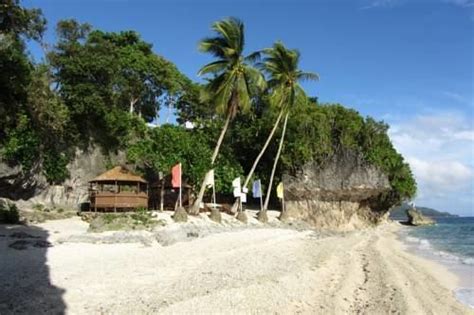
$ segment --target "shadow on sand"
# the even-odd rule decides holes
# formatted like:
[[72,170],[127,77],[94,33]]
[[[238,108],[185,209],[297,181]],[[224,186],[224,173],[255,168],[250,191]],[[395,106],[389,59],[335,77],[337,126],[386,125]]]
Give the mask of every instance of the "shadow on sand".
[[51,282],[50,272],[47,263],[47,252],[52,246],[48,241],[48,232],[38,227],[33,226],[13,225],[4,225],[0,224],[0,314],[65,314],[65,304],[62,298],[65,290],[54,286]]

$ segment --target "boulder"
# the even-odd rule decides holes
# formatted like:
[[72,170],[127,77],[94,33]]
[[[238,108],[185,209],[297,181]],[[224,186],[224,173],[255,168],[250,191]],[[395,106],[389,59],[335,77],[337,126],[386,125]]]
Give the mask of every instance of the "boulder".
[[336,154],[321,166],[313,162],[305,165],[295,175],[285,174],[283,177],[286,213],[287,218],[303,220],[318,228],[323,228],[343,230],[348,230],[365,227],[384,221],[384,215],[388,210],[383,207],[379,201],[380,196],[391,189],[388,177],[376,167],[366,162],[360,154],[346,150]]
[[428,217],[423,215],[420,211],[413,207],[408,209],[407,208],[406,212],[408,219],[408,224],[411,225],[415,226],[432,225],[436,223],[434,220]]

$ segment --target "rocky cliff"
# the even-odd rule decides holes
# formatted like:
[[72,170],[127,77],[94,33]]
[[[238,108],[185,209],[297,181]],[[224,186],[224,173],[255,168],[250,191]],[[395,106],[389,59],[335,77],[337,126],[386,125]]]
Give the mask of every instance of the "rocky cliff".
[[436,224],[434,220],[424,215],[417,209],[413,207],[406,210],[406,214],[408,218],[408,224],[415,226],[430,225]]
[[375,167],[369,164],[357,153],[350,151],[345,151],[335,155],[323,165],[317,165],[313,163],[308,163],[294,176],[284,175],[283,179],[285,190],[285,206],[289,217],[306,221],[318,228],[325,228],[345,230],[360,228],[379,223],[386,217],[388,209],[383,209],[377,201],[381,194],[390,190],[388,177]]
[[124,153],[112,154],[104,154],[101,149],[96,147],[85,150],[76,149],[75,157],[68,165],[69,177],[65,182],[60,185],[50,185],[38,167],[34,168],[30,172],[25,172],[18,166],[12,166],[0,161],[0,197],[8,198],[16,202],[20,205],[26,207],[36,204],[41,204],[51,207],[62,207],[70,209],[78,209],[83,202],[87,201],[88,197],[88,181],[107,170],[107,166],[125,163],[126,159]]

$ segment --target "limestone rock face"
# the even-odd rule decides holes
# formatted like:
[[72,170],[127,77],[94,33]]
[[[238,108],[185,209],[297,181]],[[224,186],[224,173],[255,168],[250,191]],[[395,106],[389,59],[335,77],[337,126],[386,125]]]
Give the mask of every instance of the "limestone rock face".
[[376,201],[381,194],[390,190],[389,178],[375,167],[365,162],[359,154],[351,151],[345,151],[334,155],[330,160],[320,167],[314,163],[308,163],[295,176],[284,175],[283,179],[285,190],[285,204],[288,214],[291,218],[304,220],[316,227],[323,228],[345,230],[360,228],[379,223],[384,220],[387,209],[382,209]]
[[68,179],[60,185],[49,185],[46,179],[38,169],[26,174],[21,171],[21,167],[8,167],[6,164],[0,163],[0,197],[8,198],[17,202],[20,206],[27,207],[37,203],[52,207],[62,207],[72,209],[78,209],[82,203],[87,201],[88,197],[88,181],[107,170],[107,166],[118,164],[124,164],[126,161],[125,154],[121,153],[112,155],[105,155],[100,148],[96,147],[85,151],[78,149],[76,150],[75,157],[67,166],[70,175]]
[[436,224],[434,220],[428,217],[423,215],[420,211],[415,208],[411,208],[406,210],[406,212],[408,219],[408,224],[415,226],[430,225]]
[[14,200],[31,198],[41,190],[48,186],[46,179],[41,173],[38,166],[33,166],[31,171],[26,172],[22,170],[22,166],[13,166],[1,160],[0,161],[0,197],[2,197]]

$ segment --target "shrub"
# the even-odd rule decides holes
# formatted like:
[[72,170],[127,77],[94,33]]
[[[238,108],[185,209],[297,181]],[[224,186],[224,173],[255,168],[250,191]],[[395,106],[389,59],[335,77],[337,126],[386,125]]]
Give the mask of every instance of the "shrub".
[[8,203],[7,205],[0,206],[0,223],[13,224],[18,224],[20,220],[19,211],[16,205],[12,203]]

